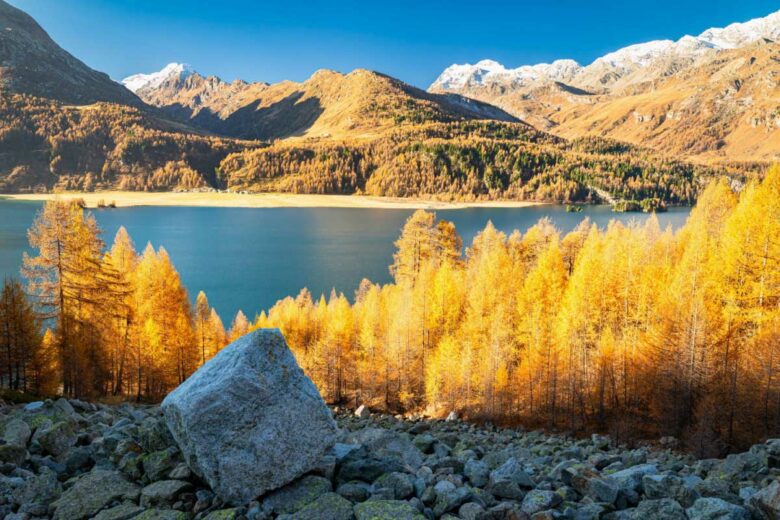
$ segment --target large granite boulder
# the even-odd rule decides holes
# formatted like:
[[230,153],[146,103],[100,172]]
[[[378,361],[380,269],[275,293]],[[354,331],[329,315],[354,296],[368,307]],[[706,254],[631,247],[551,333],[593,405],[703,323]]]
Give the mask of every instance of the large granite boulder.
[[207,482],[224,501],[234,505],[242,505],[270,490],[277,489],[316,467],[321,458],[335,443],[337,428],[332,416],[314,385],[298,366],[281,333],[276,328],[254,331],[227,346],[165,398],[162,404],[165,419],[190,468]]

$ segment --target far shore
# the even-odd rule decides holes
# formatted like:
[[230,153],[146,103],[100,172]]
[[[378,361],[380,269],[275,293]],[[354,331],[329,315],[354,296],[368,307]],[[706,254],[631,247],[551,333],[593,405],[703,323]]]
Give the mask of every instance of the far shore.
[[384,197],[353,195],[329,195],[274,193],[247,194],[216,192],[149,192],[102,191],[98,192],[67,192],[24,194],[0,194],[0,200],[44,201],[54,199],[83,199],[88,208],[96,208],[101,204],[119,207],[146,206],[182,206],[207,207],[264,208],[299,207],[304,208],[361,208],[384,209],[419,209],[442,210],[472,208],[476,207],[517,208],[540,205],[545,203],[522,201],[496,201],[450,202],[421,199]]

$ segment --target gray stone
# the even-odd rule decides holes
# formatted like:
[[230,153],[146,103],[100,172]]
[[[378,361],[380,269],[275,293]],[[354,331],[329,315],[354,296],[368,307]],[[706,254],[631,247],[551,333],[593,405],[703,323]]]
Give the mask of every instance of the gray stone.
[[153,509],[145,511],[137,516],[133,517],[133,520],[188,520],[188,515],[183,512],[169,509],[165,510]]
[[[168,428],[162,419],[154,417],[149,417],[142,420],[138,435],[141,446],[145,452],[151,453],[167,449],[175,443]],[[116,429],[120,427],[120,422],[113,427]]]
[[671,498],[675,500],[683,506],[687,508],[692,506],[695,501],[699,498],[699,494],[694,490],[686,486],[682,478],[676,475],[645,475],[643,478],[643,485],[645,496],[650,499]]
[[755,511],[760,517],[769,520],[780,520],[780,482],[775,480],[768,486],[760,490],[751,497],[748,502],[749,507]]
[[571,476],[570,482],[572,487],[579,493],[584,496],[589,497],[599,502],[603,502],[611,504],[616,501],[620,490],[620,486],[618,482],[612,479],[603,477],[597,471],[587,468],[578,468]]
[[270,490],[278,488],[315,467],[322,457],[335,443],[337,428],[329,410],[314,385],[298,366],[279,331],[267,329],[253,332],[227,346],[166,397],[162,405],[166,421],[190,468],[208,483],[217,495],[230,504],[242,505]]
[[174,456],[177,451],[175,448],[169,448],[164,450],[158,451],[142,456],[141,460],[144,472],[150,481],[155,481],[163,479],[175,468],[178,462]]
[[703,497],[711,497],[720,498],[729,501],[737,501],[738,499],[737,495],[732,492],[730,482],[729,480],[715,476],[713,477],[709,477],[693,485],[693,489]]
[[332,488],[331,482],[322,477],[308,475],[284,487],[269,494],[263,502],[263,506],[264,510],[278,514],[286,514],[296,512],[326,493],[331,492]]
[[404,499],[408,498],[414,494],[414,486],[411,477],[407,474],[399,472],[393,472],[381,476],[375,481],[374,485],[379,487],[388,488],[393,491],[393,498],[398,499]]
[[8,444],[4,445],[0,445],[0,462],[13,464],[17,466],[22,465],[28,456],[28,452],[24,447]]
[[750,520],[751,516],[748,510],[743,507],[730,503],[718,498],[710,497],[705,498],[699,498],[686,512],[690,520]]
[[420,468],[423,460],[423,456],[419,449],[414,446],[408,434],[396,432],[380,428],[366,428],[350,433],[348,437],[349,442],[363,445],[373,457],[390,460],[394,459],[414,469]]
[[94,517],[94,520],[128,520],[136,517],[144,511],[142,508],[133,503],[127,502],[114,507],[103,510]]
[[483,506],[475,502],[469,502],[464,504],[460,507],[458,511],[458,515],[461,519],[466,520],[478,520],[484,512],[485,510]]
[[404,471],[404,465],[396,459],[387,459],[365,458],[360,457],[355,452],[346,459],[339,468],[337,473],[337,477],[340,482],[346,482],[354,480],[360,480],[371,483],[383,474],[390,472],[396,472]]
[[562,497],[558,494],[552,491],[546,490],[537,490],[530,490],[524,498],[521,507],[522,511],[530,515],[553,508],[562,502]]
[[188,482],[175,480],[162,480],[150,484],[142,489],[141,494],[140,503],[143,507],[172,505],[180,494],[191,489],[192,485]]
[[9,421],[5,426],[3,437],[6,443],[15,446],[26,448],[27,444],[31,438],[32,432],[28,424],[24,421],[15,417]]
[[433,509],[434,516],[438,517],[444,514],[455,510],[465,503],[472,499],[472,495],[469,489],[465,487],[457,487],[459,488],[449,489],[436,493],[436,498]]
[[31,503],[38,503],[47,505],[60,497],[62,493],[62,487],[57,478],[57,473],[46,467],[40,468],[40,474],[26,480],[24,484],[16,489],[13,494],[15,502],[20,505]]
[[612,473],[608,473],[609,477],[613,480],[617,482],[621,489],[628,490],[639,491],[641,488],[643,477],[646,475],[658,474],[658,470],[656,466],[652,464],[640,464]]
[[226,509],[223,509],[210,512],[209,514],[205,516],[204,520],[238,520],[241,516],[238,511],[234,508],[230,508]]
[[355,416],[359,418],[365,418],[363,419],[370,417],[370,410],[364,405],[360,405],[355,411]]
[[293,514],[283,514],[278,516],[276,520],[353,520],[353,507],[351,503],[340,495],[333,493],[326,493]]
[[360,449],[362,447],[358,444],[354,444],[336,443],[333,447],[332,451],[336,458],[337,463],[341,462],[353,451]]
[[76,413],[75,410],[69,401],[63,398],[58,398],[54,403],[54,407],[58,409],[66,415],[72,415]]
[[182,463],[177,465],[174,469],[169,472],[169,478],[177,480],[189,480],[192,476],[192,472],[186,464]]
[[408,502],[404,501],[378,500],[372,500],[355,505],[353,510],[356,520],[426,520],[424,516]]
[[71,420],[58,422],[41,432],[39,436],[36,431],[36,438],[44,452],[55,457],[59,457],[69,450],[69,449],[76,444],[78,437],[76,433],[76,426]]
[[365,483],[353,482],[348,482],[338,486],[336,492],[352,502],[361,502],[367,500],[370,494],[369,485]]
[[94,462],[92,448],[88,446],[79,446],[70,449],[64,456],[66,469],[69,473],[73,474],[82,470],[86,470],[90,469]]
[[671,499],[646,500],[642,501],[635,510],[633,515],[636,520],[658,519],[669,520],[687,520],[686,512],[679,503]]
[[535,483],[527,473],[523,469],[518,460],[513,457],[509,459],[498,468],[492,471],[489,476],[491,486],[498,482],[509,481],[514,483],[523,488],[531,489],[535,487]]
[[490,473],[488,466],[482,461],[475,459],[469,459],[464,466],[464,474],[469,480],[474,487],[483,487],[487,485]]
[[55,520],[79,520],[91,517],[115,500],[124,499],[135,500],[139,497],[140,487],[128,481],[119,472],[103,470],[93,470],[83,476],[54,503],[56,509],[54,517]]

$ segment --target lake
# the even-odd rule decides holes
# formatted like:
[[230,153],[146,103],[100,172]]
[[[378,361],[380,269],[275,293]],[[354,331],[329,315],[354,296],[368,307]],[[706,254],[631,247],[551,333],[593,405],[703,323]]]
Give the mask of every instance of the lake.
[[[394,245],[404,222],[413,211],[405,209],[315,208],[132,207],[94,211],[107,243],[111,243],[118,228],[124,224],[140,252],[149,241],[156,247],[162,245],[167,249],[193,299],[203,289],[227,326],[239,308],[250,317],[288,295],[296,295],[302,287],[308,287],[315,296],[335,288],[351,298],[362,278],[384,283],[391,281],[388,268],[392,260]],[[589,206],[580,213],[567,213],[563,206],[545,205],[520,208],[475,208],[437,211],[438,218],[453,220],[466,245],[490,220],[499,229],[508,233],[515,229],[525,231],[542,217],[549,217],[565,233],[586,217],[603,227],[612,219],[628,222],[633,219],[644,221],[646,214],[614,214],[607,206]],[[23,251],[29,251],[26,233],[42,203],[0,200],[0,276],[18,276]],[[669,213],[659,214],[660,225],[682,226],[690,208],[671,208]]]

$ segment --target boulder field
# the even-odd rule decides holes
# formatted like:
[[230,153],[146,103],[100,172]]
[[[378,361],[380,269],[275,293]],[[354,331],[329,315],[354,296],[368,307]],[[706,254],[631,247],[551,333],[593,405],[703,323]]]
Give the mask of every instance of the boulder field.
[[607,436],[594,435],[586,439],[464,423],[453,413],[445,421],[373,414],[366,406],[357,412],[329,410],[296,364],[278,331],[260,331],[233,342],[158,406],[122,404],[114,406],[60,398],[21,405],[0,404],[0,518],[11,520],[51,519],[58,520],[190,520],[413,520],[440,519],[487,520],[659,520],[780,520],[780,439],[753,446],[749,451],[719,459],[699,460],[671,449],[673,439],[662,439],[664,448],[615,446]]
[[340,520],[453,518],[489,520],[606,519],[780,519],[780,440],[772,440],[723,459],[700,460],[666,449],[616,447],[601,435],[579,440],[564,436],[478,426],[459,421],[411,420],[373,414],[359,418],[348,412],[334,414],[339,428],[336,442],[308,473],[285,485],[237,505],[228,503],[191,470],[167,426],[160,406],[112,406],[62,399],[25,406],[3,406],[0,412],[0,518],[15,519],[53,518],[58,520],[181,519],[229,519]]

